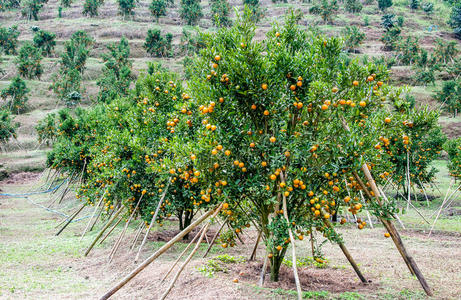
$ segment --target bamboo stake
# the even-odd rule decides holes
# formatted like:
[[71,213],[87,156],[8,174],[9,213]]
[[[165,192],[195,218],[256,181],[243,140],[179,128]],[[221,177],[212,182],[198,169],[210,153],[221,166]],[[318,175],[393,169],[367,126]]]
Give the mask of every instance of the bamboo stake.
[[210,223],[207,223],[204,227],[200,236],[200,237],[196,243],[195,247],[183,263],[175,275],[169,286],[162,296],[161,295],[160,300],[164,300],[167,296],[173,287],[175,283],[184,269],[185,267],[190,261],[199,248],[200,244],[204,237],[209,227]]
[[[414,274],[418,279],[424,290],[428,296],[432,296],[433,294],[431,289],[427,283],[423,274],[422,274],[413,258],[409,255],[397,230],[391,221],[385,219],[381,217],[380,219],[387,228],[392,231],[391,235],[398,249],[400,249],[402,256],[406,262],[407,260],[410,267],[410,271],[413,271]],[[373,178],[366,164],[362,165],[362,171],[367,179],[379,204],[380,202],[379,195],[379,191]]]
[[102,244],[105,240],[112,232],[123,219],[123,217],[120,217],[119,219],[107,233],[101,240],[99,243],[100,244]]
[[177,242],[180,240],[194,228],[200,224],[214,213],[218,213],[222,207],[222,202],[215,211],[211,210],[204,214],[198,219],[191,224],[167,243],[164,245],[153,254],[149,257],[131,272],[127,275],[118,283],[102,296],[99,300],[105,300],[110,297],[120,289],[134,277],[145,268]]
[[209,245],[206,251],[203,256],[203,258],[205,258],[211,249],[214,244],[215,241],[219,235],[219,234],[224,226],[227,222],[228,218],[226,218],[226,219],[221,225],[218,230],[213,237],[210,244]]
[[119,209],[111,218],[101,230],[97,236],[89,247],[84,254],[84,256],[87,256],[98,240],[107,229],[113,221],[122,211],[125,207],[123,206],[122,205]]
[[97,222],[97,221],[100,217],[104,209],[103,208],[102,206],[101,209],[100,209],[98,214],[94,220],[91,226],[90,227],[89,231],[92,231]]
[[82,234],[82,235],[79,240],[81,241],[86,233],[88,229],[90,226],[91,222],[95,215],[97,210],[101,204],[104,196],[105,195],[107,190],[105,190],[103,194],[100,198],[97,205],[96,205],[92,215],[87,225]]
[[56,236],[58,236],[72,221],[83,209],[86,205],[86,203],[84,203],[68,220],[65,224],[55,235]]
[[139,237],[139,236],[141,233],[144,226],[144,223],[141,221],[138,227],[138,230],[137,230],[131,245],[130,250],[133,250]]
[[109,264],[111,262],[115,255],[127,230],[128,227],[135,214],[144,195],[145,194],[142,194],[137,203],[125,225],[124,229],[123,229],[121,234],[118,240],[114,246],[113,251],[110,256],[109,260]]
[[[298,296],[298,300],[302,300],[302,291],[300,282],[297,270],[297,262],[295,245],[295,241],[294,236],[292,232],[291,227],[288,227],[288,231],[290,239],[292,246],[292,264]],[[283,213],[285,218],[288,223],[289,224],[290,224],[289,217],[288,218],[287,208],[286,197],[284,193],[282,193],[282,201]],[[280,173],[281,182],[285,184],[285,179],[283,175],[283,172]]]
[[259,286],[263,286],[265,279],[266,272],[269,259],[267,254],[267,250],[266,249],[264,262],[263,264],[260,275]]
[[[458,191],[461,186],[460,184],[453,192],[452,192],[448,198],[446,196],[442,203],[433,224],[432,225],[430,230],[428,236],[430,236],[432,232],[444,206],[454,194]],[[448,195],[448,190],[447,193]]]
[[176,260],[165,275],[164,276],[161,281],[162,282],[165,280],[177,264],[182,257],[201,234],[202,230],[203,232],[204,227],[202,227],[197,233],[178,257]]
[[[373,223],[372,223],[370,214],[368,210],[368,208],[366,208],[366,212],[367,216],[371,229],[375,228],[373,227]],[[359,190],[362,201],[366,202],[363,195],[362,191],[360,191]]]
[[[403,223],[400,218],[399,218],[397,214],[394,215],[394,216],[404,230],[406,229]],[[383,193],[380,187],[378,187],[379,191],[381,192],[381,196],[382,196],[385,202],[389,202],[388,198],[387,197],[384,192]]]
[[423,191],[425,198],[427,206],[429,207],[429,202],[427,194],[423,185],[419,179],[418,178],[419,184],[420,186]]
[[155,222],[156,219],[161,206],[168,190],[171,180],[169,180],[164,192],[161,197],[159,201],[158,205],[154,214],[147,230],[145,234],[142,242],[139,248],[136,256],[134,260],[134,261],[136,264],[138,260],[142,249],[147,240],[148,235]]
[[[440,205],[440,210],[442,209],[445,203],[448,196],[450,190],[454,183],[453,180],[447,190],[442,202],[441,207]],[[438,212],[437,214],[438,214],[440,213],[437,211],[434,211],[429,218],[432,218],[436,212]]]
[[[339,242],[338,244],[343,253],[346,257],[349,262],[358,276],[362,283],[368,283],[368,282],[363,275],[360,270],[354,259],[352,257],[350,253],[344,244],[345,243]],[[324,222],[327,227],[332,228],[332,226],[330,222],[328,220],[324,219]]]
[[409,206],[411,202],[411,196],[410,183],[410,179],[409,162],[409,151],[407,150],[407,183],[407,190],[408,194],[407,205],[407,210],[409,210]]
[[258,246],[260,241],[260,239],[262,235],[262,231],[261,229],[258,233],[258,234],[255,245],[253,249],[252,253],[249,259],[251,261],[255,260]]

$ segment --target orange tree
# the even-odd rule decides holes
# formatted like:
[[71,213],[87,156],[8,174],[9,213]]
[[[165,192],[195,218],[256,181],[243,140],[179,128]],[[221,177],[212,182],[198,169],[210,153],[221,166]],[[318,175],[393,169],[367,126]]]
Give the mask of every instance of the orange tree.
[[451,139],[445,143],[444,148],[444,149],[448,154],[449,158],[449,162],[448,167],[449,167],[450,175],[457,179],[461,176],[461,138],[457,138],[455,139]]
[[[93,205],[104,192],[105,211],[110,212],[124,204],[131,212],[139,204],[139,214],[146,224],[150,223],[158,205],[161,209],[156,221],[162,225],[162,220],[174,214],[178,217],[180,230],[188,226],[198,210],[212,203],[207,190],[201,188],[205,180],[203,173],[194,167],[193,162],[195,158],[191,155],[195,140],[196,128],[201,125],[186,104],[188,96],[183,93],[176,75],[156,65],[149,65],[149,74],[142,75],[138,80],[134,89],[129,97],[116,99],[106,107],[106,119],[104,133],[99,135],[91,149],[91,163],[88,168],[89,177],[80,189],[78,196]],[[166,195],[165,200],[159,203],[163,195]]]
[[[224,212],[235,232],[239,232],[251,222],[261,231],[271,263],[271,280],[278,280],[279,269],[290,241],[289,229],[297,233],[296,237],[302,240],[304,234],[317,230],[331,241],[342,243],[341,236],[336,233],[328,219],[341,207],[346,207],[353,213],[359,212],[365,203],[358,195],[362,187],[352,175],[365,161],[375,175],[383,173],[391,166],[374,146],[378,142],[382,131],[394,131],[399,129],[386,127],[383,105],[388,89],[380,89],[388,75],[383,66],[363,65],[342,55],[342,39],[314,35],[299,28],[294,14],[289,15],[284,26],[274,25],[264,41],[255,41],[255,26],[247,12],[229,29],[220,29],[217,33],[204,35],[205,48],[201,50],[191,66],[191,96],[204,117],[202,131],[209,131],[204,135],[214,147],[202,161],[211,169],[216,162],[220,167],[209,180],[218,183],[224,181],[228,184],[221,189],[221,197],[225,198]],[[369,205],[375,214],[390,218],[395,211],[395,204],[391,202],[385,207]]]

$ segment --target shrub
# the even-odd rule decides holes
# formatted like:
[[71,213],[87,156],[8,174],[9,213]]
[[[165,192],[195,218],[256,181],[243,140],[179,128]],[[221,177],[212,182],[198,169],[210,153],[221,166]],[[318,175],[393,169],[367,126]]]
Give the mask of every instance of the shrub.
[[434,11],[434,7],[433,3],[429,2],[426,2],[422,4],[422,8],[424,12],[428,15],[432,15]]
[[227,27],[231,25],[231,21],[229,17],[230,10],[230,6],[227,0],[212,0],[211,3],[211,17],[212,21],[215,26]]
[[459,110],[461,110],[461,80],[450,80],[444,82],[441,90],[436,92],[434,96],[435,99],[442,103],[442,107],[453,115],[455,118]]
[[58,134],[56,126],[56,114],[52,113],[50,113],[43,119],[39,121],[35,128],[37,132],[39,144],[46,143],[46,145],[50,145],[55,141],[58,136]]
[[447,141],[444,145],[444,149],[447,153],[449,158],[448,167],[450,175],[451,176],[455,178],[457,181],[461,176],[461,138],[454,138],[456,139],[451,139]]
[[166,15],[166,11],[167,3],[165,0],[152,0],[151,5],[150,3],[149,9],[151,13],[155,18],[158,23],[160,16],[164,16]]
[[17,8],[21,7],[20,6],[20,0],[0,0],[0,12]]
[[19,127],[19,123],[14,123],[9,111],[4,109],[3,109],[1,110],[0,111],[0,144],[6,144],[9,140],[11,137],[16,138],[16,128]]
[[262,9],[261,9],[259,0],[243,0],[243,4],[249,9],[251,13],[251,17],[254,22],[258,22],[263,18],[264,14]]
[[361,11],[363,7],[362,2],[361,4],[360,0],[346,0],[345,5],[346,12],[347,11],[353,13],[357,13]]
[[41,64],[42,54],[42,49],[36,48],[33,44],[29,42],[25,42],[23,46],[20,48],[19,53],[15,60],[19,74],[23,77],[30,79],[36,78],[40,79],[40,77],[43,71]]
[[325,23],[332,23],[334,16],[338,14],[338,9],[337,0],[316,0],[313,5],[310,9],[310,12],[317,15],[320,15]]
[[25,0],[22,5],[22,15],[25,16],[28,20],[32,20],[38,21],[38,14],[42,8],[45,2],[46,4],[47,0]]
[[20,32],[18,29],[17,25],[7,28],[3,27],[0,27],[0,48],[2,49],[5,54],[11,54],[15,55],[16,53],[16,49],[18,42],[18,38],[20,34]]
[[98,15],[98,11],[99,7],[103,4],[103,0],[85,0],[82,13],[85,17],[86,16],[94,17]]
[[377,3],[378,1],[378,6],[380,10],[385,11],[385,10],[393,5],[392,0],[378,0]]
[[459,53],[459,49],[457,47],[457,43],[453,41],[446,41],[446,42],[439,38],[437,38],[435,44],[435,48],[433,54],[434,62],[438,64],[445,65],[450,64],[448,63],[453,63],[455,58]]
[[137,1],[138,0],[118,0],[119,10],[121,15],[125,17],[134,15],[134,11]]
[[74,0],[61,0],[60,2],[62,7],[66,8],[70,7],[73,1]]
[[358,48],[361,43],[363,42],[366,37],[365,33],[364,33],[356,26],[347,26],[343,29],[342,33],[345,38],[345,46],[348,51],[353,51]]
[[449,25],[452,27],[455,34],[460,40],[461,38],[461,3],[457,3],[457,4],[453,6],[452,11],[450,15],[450,18]]
[[27,94],[30,91],[27,87],[25,82],[18,76],[13,78],[9,86],[1,91],[0,95],[5,102],[2,109],[8,109],[13,113],[17,113],[17,114],[21,113],[25,111],[27,107],[26,107],[28,99]]
[[187,25],[197,25],[199,21],[203,16],[202,10],[200,4],[200,0],[181,0],[180,3],[181,6],[180,11],[180,17],[185,21]]
[[363,17],[364,25],[366,27],[370,25],[369,20],[369,16],[367,15]]
[[129,59],[130,49],[128,41],[124,36],[119,43],[114,43],[107,46],[109,53],[101,55],[104,62],[102,73],[96,84],[99,86],[99,101],[107,103],[116,98],[117,97],[123,97],[128,95],[129,88],[132,78],[131,71],[132,63]]
[[402,39],[397,45],[396,49],[399,53],[397,54],[397,58],[401,64],[406,65],[411,65],[418,61],[421,54],[421,49],[418,37],[407,37],[406,39]]
[[395,15],[391,14],[387,14],[382,17],[382,21],[381,25],[384,27],[385,31],[382,36],[380,40],[384,43],[385,47],[383,48],[386,50],[394,50],[397,46],[401,38],[400,33],[401,35],[401,28],[396,24]]
[[149,54],[153,56],[162,57],[167,57],[172,56],[172,41],[173,35],[170,33],[168,33],[164,36],[162,36],[160,29],[156,28],[156,29],[148,29],[146,40],[144,44],[144,47]]
[[179,49],[181,54],[189,56],[191,56],[198,52],[200,49],[204,47],[202,36],[199,34],[191,32],[193,31],[188,31],[183,28],[182,35],[181,34]]
[[418,0],[411,0],[410,3],[410,8],[414,10],[418,9],[420,6],[420,1]]
[[61,59],[59,71],[53,75],[52,79],[53,83],[50,87],[67,106],[73,106],[77,104],[81,97],[81,85],[82,75],[84,71],[87,58],[90,51],[90,47],[93,43],[93,38],[83,31],[77,31],[72,35],[71,39],[64,44],[64,51],[61,55]]
[[48,56],[52,54],[53,51],[56,44],[55,37],[57,36],[53,33],[52,33],[42,30],[40,30],[35,33],[33,40],[34,46],[41,49],[42,51],[42,55]]

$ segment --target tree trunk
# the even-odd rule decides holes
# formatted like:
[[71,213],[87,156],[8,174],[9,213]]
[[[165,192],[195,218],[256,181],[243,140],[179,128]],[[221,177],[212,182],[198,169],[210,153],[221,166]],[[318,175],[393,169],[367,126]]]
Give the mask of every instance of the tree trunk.
[[287,251],[287,247],[283,248],[278,254],[273,256],[271,259],[270,273],[270,277],[271,281],[276,282],[278,282],[279,278],[279,274],[280,268],[286,252]]

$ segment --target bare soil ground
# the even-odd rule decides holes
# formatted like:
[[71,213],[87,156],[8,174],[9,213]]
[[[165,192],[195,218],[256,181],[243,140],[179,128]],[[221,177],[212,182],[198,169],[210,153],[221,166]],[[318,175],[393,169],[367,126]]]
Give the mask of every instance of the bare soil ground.
[[[108,264],[108,257],[112,246],[121,231],[117,229],[108,240],[93,250],[88,257],[83,257],[83,252],[95,236],[100,224],[80,242],[80,236],[86,224],[84,220],[70,225],[59,237],[54,236],[61,217],[33,204],[39,203],[45,206],[49,203],[49,195],[42,194],[24,198],[0,197],[0,295],[0,299],[96,299],[136,266],[133,262],[135,253],[128,249],[135,232],[135,225],[131,226],[122,246],[112,262]],[[416,279],[411,276],[390,239],[384,238],[382,228],[376,225],[375,229],[358,230],[348,227],[340,229],[347,246],[371,284],[365,285],[361,284],[337,245],[327,244],[322,248],[328,261],[326,268],[307,266],[299,268],[302,287],[306,297],[333,299],[425,299],[424,295]],[[279,283],[270,282],[268,274],[263,288],[257,285],[262,264],[263,247],[259,247],[256,262],[247,262],[257,233],[251,228],[243,234],[245,245],[238,243],[235,248],[214,247],[208,258],[201,258],[208,244],[202,243],[199,253],[186,268],[171,293],[169,299],[295,299],[295,287],[291,267],[282,266]],[[443,232],[434,234],[429,238],[426,233],[410,230],[401,232],[406,245],[434,290],[435,299],[459,299],[461,276],[461,235]],[[179,243],[143,271],[115,295],[113,299],[157,299],[169,285],[172,275],[162,283],[161,279],[187,243]],[[37,175],[22,174],[15,177],[9,182],[0,182],[3,192],[19,193],[38,188]],[[175,222],[166,222],[167,230],[164,234],[152,233],[142,255],[142,260],[164,244],[163,239],[167,239],[177,231]],[[223,253],[244,260],[224,265],[223,269],[210,274],[202,271],[210,260]],[[71,199],[61,205],[51,208],[70,214],[77,206]],[[307,257],[310,253],[308,242],[297,242],[298,257]],[[88,210],[81,215],[89,215]]]

